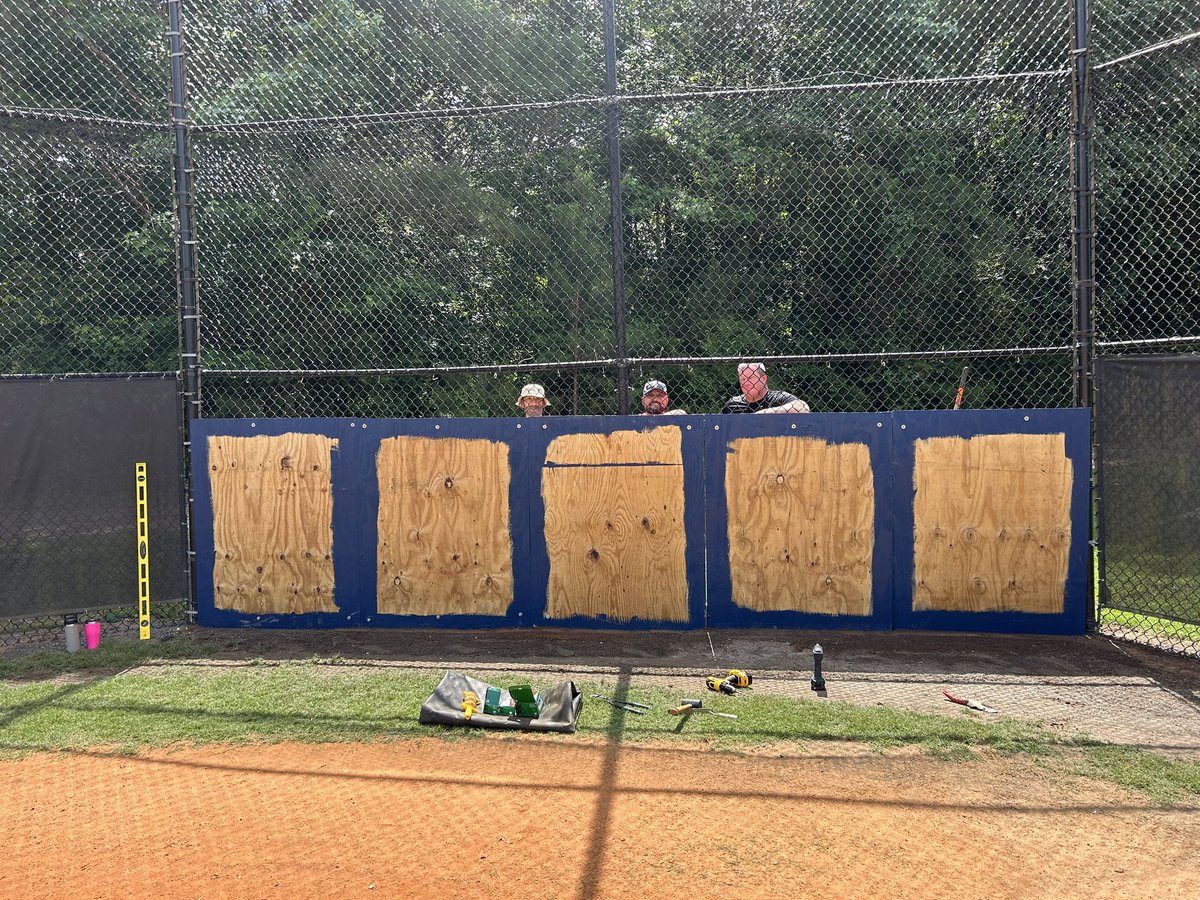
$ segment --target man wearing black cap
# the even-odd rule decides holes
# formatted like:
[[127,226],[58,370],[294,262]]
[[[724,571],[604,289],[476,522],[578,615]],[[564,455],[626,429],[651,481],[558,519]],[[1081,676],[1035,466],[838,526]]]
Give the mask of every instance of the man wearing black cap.
[[650,380],[644,384],[642,399],[643,412],[639,415],[686,415],[686,411],[679,409],[669,409],[669,397],[666,384],[659,380]]

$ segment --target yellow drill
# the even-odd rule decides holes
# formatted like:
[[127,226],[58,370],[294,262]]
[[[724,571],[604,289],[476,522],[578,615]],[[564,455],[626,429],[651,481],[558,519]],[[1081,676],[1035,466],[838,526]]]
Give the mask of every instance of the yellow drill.
[[706,684],[709,690],[732,695],[737,693],[738,688],[749,687],[752,683],[753,677],[742,670],[730,669],[726,677],[712,676],[707,677]]

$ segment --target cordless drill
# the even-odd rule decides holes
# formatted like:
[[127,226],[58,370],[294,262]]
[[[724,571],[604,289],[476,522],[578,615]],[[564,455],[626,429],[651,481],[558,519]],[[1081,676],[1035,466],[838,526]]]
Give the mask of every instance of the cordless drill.
[[706,680],[706,684],[709,690],[732,695],[737,693],[738,688],[745,688],[752,684],[752,676],[741,670],[731,669],[724,679],[717,676],[709,676]]

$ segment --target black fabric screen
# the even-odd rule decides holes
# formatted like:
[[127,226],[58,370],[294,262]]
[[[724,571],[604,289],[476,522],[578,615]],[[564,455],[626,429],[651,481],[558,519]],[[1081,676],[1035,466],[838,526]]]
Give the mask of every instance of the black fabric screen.
[[1158,355],[1154,356],[1109,356],[1098,358],[1096,419],[1101,505],[1100,530],[1105,588],[1100,601],[1107,608],[1186,623],[1200,624],[1200,370],[1200,355]]
[[178,387],[175,379],[0,380],[0,618],[137,604],[135,463],[147,463],[152,603],[187,596],[182,543]]

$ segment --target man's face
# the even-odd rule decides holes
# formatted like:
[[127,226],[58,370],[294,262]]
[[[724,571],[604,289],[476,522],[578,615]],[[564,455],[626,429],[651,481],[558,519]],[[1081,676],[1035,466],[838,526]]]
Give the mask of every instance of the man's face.
[[645,412],[656,415],[664,413],[668,409],[669,398],[666,392],[656,389],[644,394],[642,398],[642,404]]
[[521,405],[524,411],[526,417],[542,416],[546,405],[546,400],[542,398],[526,396],[521,398]]
[[747,402],[756,402],[764,397],[767,391],[767,377],[765,372],[755,368],[739,369],[739,379],[743,394]]

